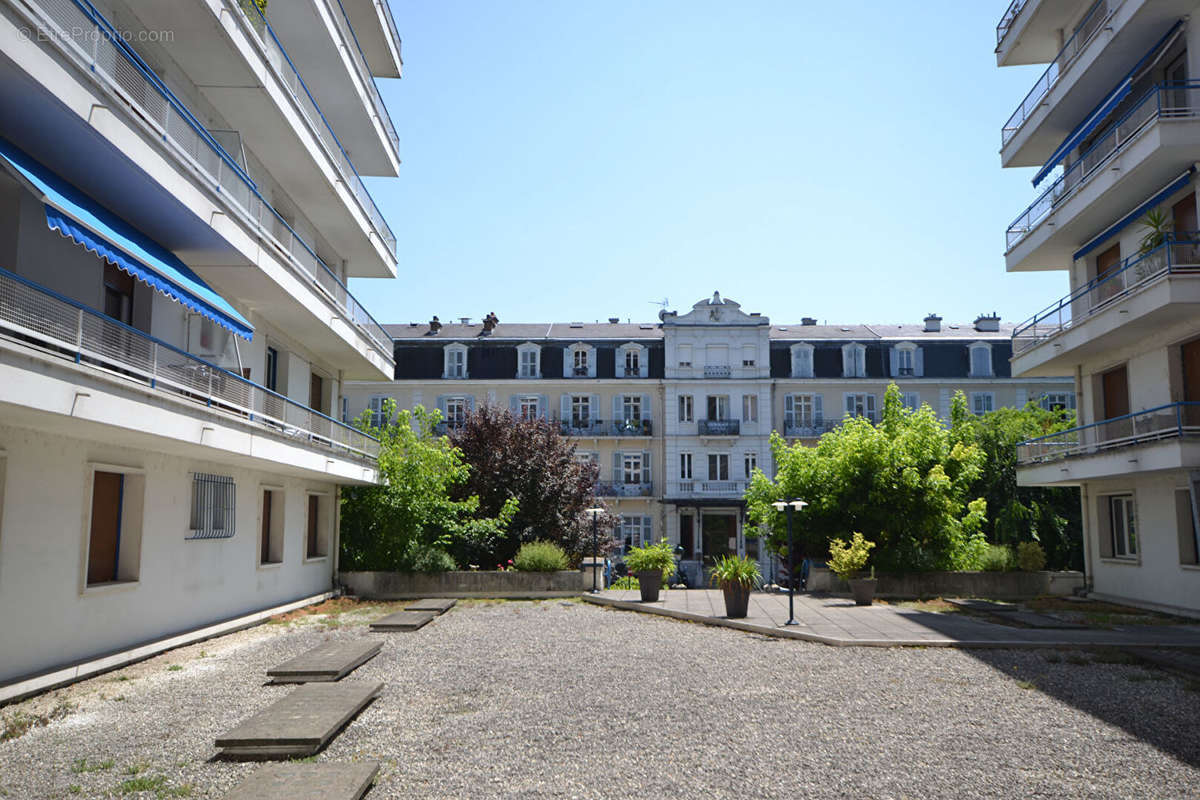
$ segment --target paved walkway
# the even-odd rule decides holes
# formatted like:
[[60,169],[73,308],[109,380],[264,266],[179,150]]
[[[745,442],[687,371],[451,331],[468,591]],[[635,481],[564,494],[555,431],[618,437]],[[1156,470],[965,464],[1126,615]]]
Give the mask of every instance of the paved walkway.
[[795,596],[795,615],[798,625],[784,626],[789,614],[787,594],[752,593],[746,620],[726,619],[722,592],[714,589],[664,590],[658,603],[640,603],[638,591],[608,591],[583,596],[586,601],[618,608],[661,615],[768,635],[814,641],[836,646],[886,646],[1015,647],[1097,647],[1190,648],[1200,650],[1200,625],[1155,625],[1076,630],[1018,628],[996,624],[963,614],[938,613],[885,605],[858,607],[849,598],[804,594]]

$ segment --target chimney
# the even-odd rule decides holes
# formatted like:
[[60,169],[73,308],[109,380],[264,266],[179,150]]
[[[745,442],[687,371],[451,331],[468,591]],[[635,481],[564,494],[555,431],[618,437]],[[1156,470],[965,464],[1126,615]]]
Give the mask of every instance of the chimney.
[[981,332],[999,332],[1000,317],[994,312],[990,315],[981,315],[976,318],[974,322],[975,330]]
[[460,317],[460,323],[463,325],[469,325],[472,318],[468,317]]
[[801,323],[802,326],[816,326],[817,322],[816,318],[808,317],[803,317]]
[[925,325],[924,330],[926,332],[939,332],[941,328],[942,317],[934,313],[930,313],[924,320]]
[[609,323],[614,325],[619,323],[619,318],[617,317],[611,317],[607,319]]

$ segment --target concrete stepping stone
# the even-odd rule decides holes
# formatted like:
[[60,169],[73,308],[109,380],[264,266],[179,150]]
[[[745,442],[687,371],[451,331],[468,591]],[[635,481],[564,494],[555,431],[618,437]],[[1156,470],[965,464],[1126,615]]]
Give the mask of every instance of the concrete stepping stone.
[[378,762],[348,764],[332,763],[295,763],[263,765],[224,796],[224,800],[359,800],[369,788],[378,770]]
[[1000,612],[989,612],[1000,618],[1014,621],[1032,628],[1049,629],[1087,629],[1087,625],[1080,623],[1072,622],[1039,613],[1020,610]]
[[427,624],[437,616],[434,612],[403,610],[386,616],[370,624],[370,630],[380,632],[415,631]]
[[425,598],[410,604],[406,607],[406,610],[413,611],[422,611],[433,612],[439,615],[446,612],[457,603],[457,599],[445,598]]
[[309,683],[301,686],[216,739],[214,743],[224,757],[274,759],[309,756],[317,752],[354,717],[376,697],[383,688],[383,682],[367,681],[343,681],[335,683]]
[[299,683],[329,681],[337,681],[376,655],[382,649],[382,643],[368,639],[329,642],[269,669],[267,673],[274,683]]

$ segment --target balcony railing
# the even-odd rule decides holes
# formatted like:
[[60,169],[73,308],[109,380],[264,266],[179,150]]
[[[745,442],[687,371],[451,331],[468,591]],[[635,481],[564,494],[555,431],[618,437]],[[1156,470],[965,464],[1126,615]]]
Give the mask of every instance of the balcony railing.
[[83,63],[98,82],[121,102],[136,108],[139,117],[147,122],[174,150],[179,158],[209,181],[215,191],[239,217],[247,221],[297,273],[375,344],[389,362],[393,359],[392,340],[313,249],[260,194],[256,185],[170,89],[124,44],[120,35],[87,0],[38,4],[35,0],[31,6],[47,33],[38,40],[49,42]]
[[652,436],[652,425],[650,420],[625,420],[627,421],[613,423],[611,427],[612,435],[619,436]]
[[734,480],[690,480],[671,483],[670,494],[674,496],[707,496],[735,498],[744,495],[746,488],[746,481]]
[[1027,465],[1049,462],[1074,456],[1089,455],[1145,443],[1200,435],[1200,402],[1177,402],[1029,440],[1016,445],[1018,464]]
[[997,46],[1001,43],[1011,28],[1014,22],[1026,4],[1027,0],[1012,0],[996,29],[997,35]]
[[[1097,0],[1019,106],[1002,129],[1002,145],[1006,145],[1032,115],[1066,69],[1078,56],[1109,17],[1111,6],[1118,4],[1115,0]],[[1015,0],[1010,8],[1011,17],[1006,13],[1002,26],[1007,22],[1010,27],[1025,0]],[[997,35],[1002,38],[1000,26]],[[1013,5],[1018,7],[1013,12]],[[1009,27],[1004,27],[1005,34]]]
[[396,238],[383,217],[345,150],[342,146],[265,17],[254,0],[224,0],[230,9],[240,9],[247,26],[266,54],[265,61],[270,64],[294,98],[346,182],[375,231],[381,238],[388,252],[394,256],[396,251]]
[[698,421],[698,433],[701,435],[716,435],[735,436],[740,434],[740,420],[708,420],[702,419]]
[[813,438],[818,437],[840,424],[840,421],[826,420],[816,420],[808,421],[804,420],[792,421],[785,418],[784,429],[784,437],[795,438]]
[[611,436],[610,427],[600,420],[571,420],[559,422],[561,434],[568,436]]
[[703,373],[705,378],[730,378],[732,374],[732,370],[730,366],[704,366]]
[[1169,275],[1200,275],[1200,232],[1168,233],[1163,243],[1149,251],[1132,255],[1103,275],[1093,279],[1018,326],[1012,336],[1014,354],[1019,354],[1085,320],[1138,289],[1152,284]]
[[1007,228],[1007,246],[1009,251],[1033,231],[1046,216],[1079,189],[1105,163],[1152,122],[1162,118],[1174,119],[1195,117],[1200,98],[1200,82],[1184,82],[1159,85],[1148,90],[1127,113],[1075,161],[1064,169],[1061,175]]
[[[333,0],[337,8],[331,8],[331,14],[343,39],[353,45],[352,59],[355,63],[356,69],[370,96],[377,117],[380,121],[394,150],[399,151],[399,140],[388,110],[379,93],[364,54],[348,18],[341,0]],[[384,14],[390,20],[390,10]]]
[[597,482],[595,486],[595,495],[603,497],[648,497],[652,495],[652,483]]
[[164,342],[6,270],[0,268],[0,337],[36,348],[48,357],[85,364],[103,371],[111,380],[136,383],[157,393],[200,406],[283,439],[371,464],[378,458],[379,441],[369,435]]

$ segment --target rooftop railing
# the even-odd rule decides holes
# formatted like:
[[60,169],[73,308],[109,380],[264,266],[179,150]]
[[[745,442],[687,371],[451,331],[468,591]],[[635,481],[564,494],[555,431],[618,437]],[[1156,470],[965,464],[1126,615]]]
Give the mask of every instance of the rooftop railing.
[[379,453],[378,439],[213,364],[4,269],[0,268],[0,337],[35,348],[48,357],[96,368],[112,381],[136,383],[159,394],[202,407],[285,440],[374,465]]
[[996,29],[997,35],[997,46],[1001,43],[1012,27],[1014,22],[1026,4],[1027,0],[1012,0]]
[[[343,6],[341,0],[334,0],[336,7],[330,10],[344,40],[354,45],[351,55],[359,75],[371,97],[376,116],[380,121],[394,150],[399,151],[399,140],[388,110],[381,97],[359,42]],[[390,12],[384,15],[390,20]]]
[[1153,87],[1140,97],[1128,111],[1071,164],[1065,168],[1059,176],[1007,229],[1007,250],[1011,250],[1037,227],[1041,221],[1085,183],[1105,163],[1151,123],[1161,118],[1177,119],[1194,117],[1200,104],[1200,82],[1166,83]]
[[224,0],[229,8],[242,10],[240,16],[266,53],[265,61],[270,64],[296,101],[342,176],[346,181],[361,208],[389,252],[395,256],[396,239],[343,147],[265,17],[254,0]]
[[[1007,144],[1032,115],[1066,69],[1078,56],[1109,17],[1112,6],[1117,5],[1117,0],[1097,0],[1090,9],[1050,64],[1009,119],[1002,129],[1002,146]],[[1010,25],[1020,11],[1020,7],[1015,10],[1010,6],[1011,18],[1006,14],[1005,18]],[[1024,5],[1024,0],[1014,0],[1013,6]]]
[[1014,355],[1019,354],[1083,321],[1136,290],[1154,283],[1169,275],[1200,275],[1200,233],[1194,232],[1166,234],[1163,242],[1149,251],[1129,256],[1104,274],[1091,280],[1016,327],[1012,336]]
[[132,108],[173,148],[177,156],[211,183],[218,196],[250,223],[291,267],[373,342],[389,364],[394,357],[391,338],[310,246],[260,194],[256,184],[169,88],[145,64],[88,0],[30,0],[30,7],[48,31],[40,40],[52,43],[84,63],[105,89]]
[[1200,435],[1200,402],[1176,402],[1028,440],[1017,445],[1017,461],[1023,466],[1049,462],[1076,456],[1096,454],[1111,450],[1152,442]]

